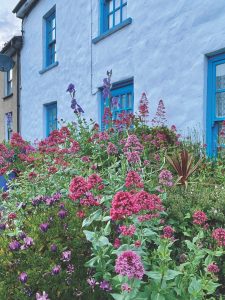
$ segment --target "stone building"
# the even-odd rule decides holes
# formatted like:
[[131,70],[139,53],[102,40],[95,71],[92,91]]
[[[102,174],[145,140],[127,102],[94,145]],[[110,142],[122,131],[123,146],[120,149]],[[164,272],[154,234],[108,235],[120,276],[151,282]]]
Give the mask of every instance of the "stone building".
[[7,141],[10,139],[12,132],[19,132],[20,126],[19,122],[20,118],[19,114],[20,94],[20,52],[22,45],[22,36],[14,36],[10,41],[6,43],[0,53],[10,56],[15,62],[14,68],[7,72],[0,72],[0,141],[6,140]]
[[22,73],[21,108],[21,132],[26,139],[30,140],[43,138],[57,126],[56,118],[70,121],[74,118],[66,91],[68,85],[71,81],[76,85],[78,103],[84,108],[86,119],[93,118],[101,124],[104,104],[101,92],[102,80],[108,70],[113,69],[113,93],[120,98],[121,109],[127,111],[136,111],[142,92],[146,92],[150,101],[151,114],[150,119],[154,116],[159,99],[164,99],[169,125],[175,124],[180,131],[185,132],[188,128],[195,129],[201,137],[205,136],[209,155],[215,154],[218,144],[218,134],[225,116],[225,19],[224,0],[201,0],[190,1],[184,0],[70,0],[21,0],[13,11],[23,20],[23,32],[24,44],[21,54]]

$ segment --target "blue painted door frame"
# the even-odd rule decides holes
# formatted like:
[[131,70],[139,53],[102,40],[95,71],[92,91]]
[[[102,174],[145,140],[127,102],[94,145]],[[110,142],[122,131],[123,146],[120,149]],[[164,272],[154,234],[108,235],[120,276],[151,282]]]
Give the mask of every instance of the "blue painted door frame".
[[207,151],[207,155],[210,157],[216,157],[217,155],[218,147],[218,143],[219,125],[221,122],[225,120],[225,117],[218,117],[216,113],[216,94],[219,93],[225,92],[225,89],[217,89],[216,84],[216,68],[218,65],[225,64],[225,54],[220,54],[222,55],[217,55],[209,58],[208,61],[208,71],[207,94],[207,105],[206,128],[206,135]]

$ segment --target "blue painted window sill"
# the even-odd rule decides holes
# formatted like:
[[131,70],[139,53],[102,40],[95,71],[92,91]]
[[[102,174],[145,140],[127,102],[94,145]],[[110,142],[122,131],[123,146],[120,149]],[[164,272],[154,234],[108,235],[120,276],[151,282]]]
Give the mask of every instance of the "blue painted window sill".
[[57,60],[55,63],[51,64],[51,65],[46,67],[40,71],[39,70],[39,74],[42,74],[52,69],[57,66],[58,66],[59,62]]
[[132,18],[129,18],[127,19],[121,23],[115,26],[109,30],[101,34],[97,37],[92,40],[92,43],[95,44],[96,44],[110,35],[118,31],[119,30],[120,30],[126,26],[132,23]]

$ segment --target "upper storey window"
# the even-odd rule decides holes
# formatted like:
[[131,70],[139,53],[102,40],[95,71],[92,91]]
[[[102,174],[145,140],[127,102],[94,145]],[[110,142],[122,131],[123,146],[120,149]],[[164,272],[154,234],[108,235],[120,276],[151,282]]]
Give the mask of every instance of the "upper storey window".
[[103,1],[102,6],[103,4],[103,15],[102,26],[101,31],[104,32],[111,29],[120,24],[125,20],[127,19],[127,0],[101,0]]
[[50,11],[45,18],[46,37],[46,50],[45,67],[47,67],[54,64],[56,61],[56,13],[55,9],[54,9]]

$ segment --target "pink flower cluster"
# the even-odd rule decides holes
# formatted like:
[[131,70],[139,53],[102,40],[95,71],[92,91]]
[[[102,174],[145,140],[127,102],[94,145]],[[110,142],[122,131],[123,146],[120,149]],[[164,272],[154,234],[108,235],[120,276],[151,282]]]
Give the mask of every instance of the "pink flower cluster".
[[175,231],[174,230],[171,226],[165,226],[163,229],[163,236],[161,237],[168,239],[174,238],[173,237],[173,235]]
[[143,188],[144,186],[143,182],[140,176],[137,172],[133,171],[129,171],[127,174],[125,182],[125,186],[128,188]]
[[118,154],[118,150],[117,146],[110,142],[109,141],[107,148],[107,153],[110,157],[110,155],[114,155]]
[[213,273],[218,273],[220,270],[217,264],[215,263],[211,263],[213,264],[208,265],[207,270],[208,272]]
[[148,104],[149,106],[148,100],[146,94],[147,93],[142,93],[142,94],[139,104],[139,114],[142,120],[146,122],[147,122],[147,119],[149,115],[149,111]]
[[159,175],[159,182],[161,185],[170,187],[173,186],[173,177],[172,173],[168,170],[165,169],[161,171]]
[[218,228],[214,230],[212,234],[212,236],[217,242],[219,246],[225,246],[225,229],[221,228]]
[[157,212],[161,211],[164,209],[162,205],[161,201],[159,197],[153,194],[150,194],[144,191],[143,191],[133,194],[132,194],[128,192],[120,192],[116,193],[113,199],[111,208],[110,213],[112,220],[120,220],[125,218],[134,214],[143,213],[143,211],[145,211],[150,212],[148,211]]
[[119,255],[116,261],[115,270],[115,272],[123,276],[127,276],[130,279],[135,278],[142,279],[142,278],[144,274],[144,268],[140,257],[133,251],[125,251]]
[[100,176],[96,174],[92,174],[86,179],[80,176],[77,176],[73,178],[70,184],[69,191],[69,197],[74,201],[80,200],[80,204],[86,206],[98,206],[99,204],[97,200],[94,196],[91,191],[93,189],[101,190],[105,187]]
[[194,212],[193,217],[193,223],[201,226],[205,225],[205,224],[208,219],[205,213],[204,212],[199,210],[199,211]]
[[133,236],[136,230],[136,227],[133,225],[128,226],[124,225],[121,225],[119,228],[120,231],[122,235],[127,236],[131,236],[129,237]]

